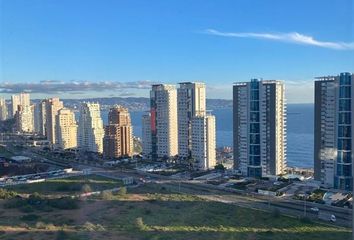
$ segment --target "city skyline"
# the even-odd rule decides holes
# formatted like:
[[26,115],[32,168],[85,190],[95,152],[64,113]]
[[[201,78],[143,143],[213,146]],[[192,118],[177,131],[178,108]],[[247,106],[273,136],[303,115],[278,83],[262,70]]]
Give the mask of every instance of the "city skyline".
[[0,239],[211,239],[282,239],[321,240],[354,239],[354,34],[354,0],[299,0],[295,1],[273,0],[128,0],[0,0],[0,217]]
[[153,83],[169,83],[189,81],[201,81],[207,83],[207,94],[212,98],[232,99],[232,84],[261,76],[267,79],[283,80],[287,88],[286,98],[289,103],[310,103],[314,100],[312,79],[317,76],[327,76],[334,72],[350,72],[354,62],[353,49],[353,31],[352,18],[353,4],[349,1],[305,1],[287,2],[273,0],[271,4],[258,1],[224,1],[218,4],[211,1],[194,1],[190,3],[157,1],[147,4],[142,1],[120,2],[111,0],[99,5],[97,1],[86,1],[85,5],[69,1],[52,2],[28,1],[2,1],[1,42],[2,61],[0,72],[0,94],[8,98],[13,93],[28,89],[34,98],[41,98],[45,95],[63,98],[79,98],[107,96],[137,96],[148,97],[148,90]]

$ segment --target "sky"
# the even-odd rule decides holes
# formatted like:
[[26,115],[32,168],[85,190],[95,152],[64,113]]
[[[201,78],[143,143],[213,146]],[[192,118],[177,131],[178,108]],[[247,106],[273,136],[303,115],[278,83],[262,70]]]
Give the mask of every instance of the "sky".
[[174,83],[189,81],[201,81],[207,83],[207,98],[232,99],[232,84],[256,78],[284,80],[286,87],[286,95],[288,103],[313,103],[313,77],[328,75],[336,75],[342,72],[354,72],[354,8],[352,0],[298,0],[294,1],[274,0],[112,0],[0,0],[0,95],[7,97],[19,91],[28,91],[32,93],[32,98],[42,98],[52,96],[67,98],[148,96],[151,83]]

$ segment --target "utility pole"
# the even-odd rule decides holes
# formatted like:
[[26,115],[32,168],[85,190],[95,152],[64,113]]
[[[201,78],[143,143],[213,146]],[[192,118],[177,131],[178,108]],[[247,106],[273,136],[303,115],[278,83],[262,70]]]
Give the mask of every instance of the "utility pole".
[[270,201],[270,197],[268,195],[268,208],[270,209],[271,206]]
[[304,217],[306,217],[306,202],[307,194],[305,194],[304,197]]

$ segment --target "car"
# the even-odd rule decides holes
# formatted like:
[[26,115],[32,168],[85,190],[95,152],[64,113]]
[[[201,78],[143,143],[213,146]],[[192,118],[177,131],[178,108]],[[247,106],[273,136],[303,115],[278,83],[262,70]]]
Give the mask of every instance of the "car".
[[332,222],[336,222],[336,219],[335,215],[332,214],[330,218],[331,223]]
[[319,209],[317,207],[313,207],[312,206],[311,211],[315,212],[319,212]]

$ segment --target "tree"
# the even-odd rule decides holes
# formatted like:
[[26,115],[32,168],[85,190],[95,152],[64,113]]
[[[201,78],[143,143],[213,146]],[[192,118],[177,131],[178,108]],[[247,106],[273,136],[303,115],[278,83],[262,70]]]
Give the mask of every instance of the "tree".
[[120,188],[118,192],[118,195],[123,196],[125,196],[127,193],[127,188],[123,186],[123,187]]
[[92,192],[92,190],[90,186],[91,185],[85,184],[82,186],[82,192],[86,193],[91,192]]
[[179,158],[179,156],[177,153],[173,158],[173,163],[176,164]]
[[224,165],[220,163],[221,164],[217,164],[214,168],[215,168],[215,170],[225,171],[226,167],[225,169]]
[[169,158],[167,155],[164,155],[162,159],[164,162],[168,162]]
[[195,160],[194,158],[190,156],[189,158],[188,156],[187,162],[190,170],[192,170],[194,166]]
[[102,199],[105,200],[112,200],[114,198],[112,192],[108,191],[103,191],[101,194]]

